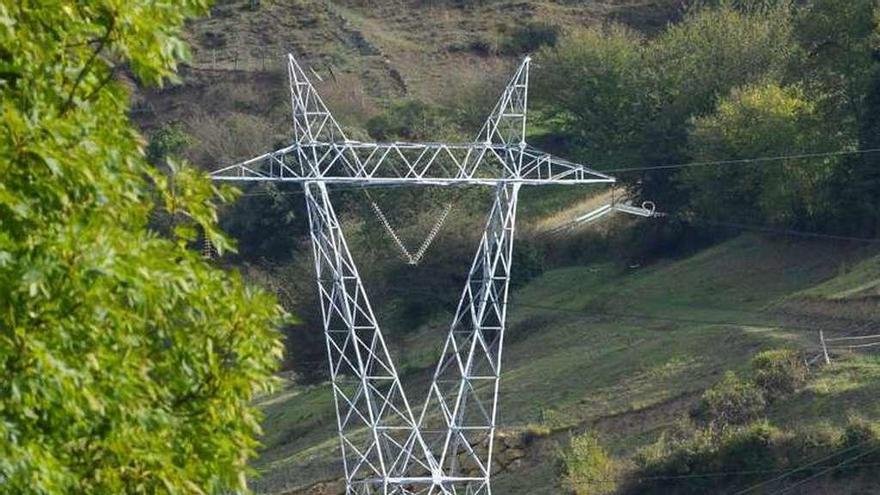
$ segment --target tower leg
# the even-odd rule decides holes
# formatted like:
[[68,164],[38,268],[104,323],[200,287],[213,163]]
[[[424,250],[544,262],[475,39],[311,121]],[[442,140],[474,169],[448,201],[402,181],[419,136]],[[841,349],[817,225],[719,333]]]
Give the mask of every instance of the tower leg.
[[485,230],[471,268],[420,418],[423,436],[432,451],[440,453],[438,461],[444,476],[443,485],[453,493],[489,495],[493,441],[496,424],[497,403],[506,315],[519,184],[498,185]]
[[414,420],[414,416],[401,386],[400,381],[345,240],[325,185],[319,181],[304,184],[321,310],[337,417],[337,425],[347,484],[347,494],[407,494],[405,483],[393,481],[402,478],[430,478],[437,470],[437,464],[427,450]]

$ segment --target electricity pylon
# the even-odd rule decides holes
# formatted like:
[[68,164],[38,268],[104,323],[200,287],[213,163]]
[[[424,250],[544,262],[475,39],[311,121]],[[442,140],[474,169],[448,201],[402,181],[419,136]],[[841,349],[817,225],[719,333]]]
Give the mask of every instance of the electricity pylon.
[[[487,495],[491,494],[492,450],[497,421],[497,407],[518,195],[521,185],[578,184],[614,184],[615,178],[528,147],[525,138],[530,58],[523,59],[474,142],[468,143],[414,142],[373,143],[348,140],[293,56],[287,56],[295,141],[289,146],[213,172],[211,177],[220,181],[267,181],[301,183],[307,204],[312,247],[348,494],[424,494]],[[330,187],[341,183],[363,187],[397,185],[492,185],[495,198],[427,396],[417,415],[407,398],[330,199]]]

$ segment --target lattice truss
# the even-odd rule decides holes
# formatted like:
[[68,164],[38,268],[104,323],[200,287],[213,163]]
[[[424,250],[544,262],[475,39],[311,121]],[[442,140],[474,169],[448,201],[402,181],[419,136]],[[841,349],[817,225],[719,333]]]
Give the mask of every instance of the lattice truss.
[[[213,179],[227,181],[276,181],[300,183],[304,189],[337,418],[337,423],[348,494],[490,494],[493,440],[497,424],[498,396],[518,194],[522,185],[555,184],[612,184],[615,178],[530,148],[525,141],[530,58],[526,58],[516,70],[474,143],[370,143],[348,140],[297,62],[289,55],[288,63],[295,141],[288,147],[212,172]],[[418,410],[407,398],[330,199],[329,189],[333,184],[384,185],[450,185],[473,184],[494,186],[495,198],[426,398]]]

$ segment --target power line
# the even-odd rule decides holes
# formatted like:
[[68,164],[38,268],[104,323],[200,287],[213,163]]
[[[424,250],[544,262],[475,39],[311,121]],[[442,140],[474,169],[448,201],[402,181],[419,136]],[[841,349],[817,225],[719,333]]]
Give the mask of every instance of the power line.
[[770,226],[718,221],[710,220],[696,219],[682,215],[674,215],[675,217],[687,222],[727,228],[787,236],[819,239],[858,242],[873,244],[880,244],[880,239],[874,238],[866,238],[838,235],[788,229],[777,228]]
[[865,441],[840,451],[831,454],[784,472],[779,476],[764,481],[748,487],[735,493],[734,495],[743,495],[753,491],[761,487],[784,479],[792,475],[828,460],[848,452],[869,443],[869,441]]
[[[776,473],[787,471],[787,469],[756,469],[754,470],[725,471],[679,475],[635,477],[630,477],[622,476],[610,478],[596,478],[582,481],[575,484],[584,485],[602,483],[613,483],[625,481],[630,481],[639,483],[649,481],[668,481],[694,479],[702,479],[732,476],[745,476],[757,474],[763,474]],[[871,467],[880,466],[878,462],[870,463],[847,464],[841,467],[840,465],[830,467],[833,469],[855,469],[865,467]]]
[[[780,161],[796,159],[819,158],[854,155],[864,155],[880,153],[880,148],[871,148],[856,150],[837,150],[825,152],[816,152],[780,155],[772,155],[738,159],[728,159],[708,161],[698,161],[637,167],[625,167],[606,169],[601,170],[602,173],[621,173],[643,171],[649,171],[670,170],[711,166],[737,165]],[[397,185],[375,186],[376,187],[401,187]],[[347,187],[363,187],[360,185]]]
[[730,159],[710,161],[687,162],[681,163],[639,167],[627,167],[601,170],[604,173],[621,173],[643,171],[669,170],[710,166],[736,165],[779,161],[791,159],[817,158],[826,157],[852,155],[862,155],[876,153],[880,153],[880,148],[871,148],[873,149],[853,150],[839,150],[827,152],[804,153],[798,154],[764,156],[741,159]]
[[779,495],[786,493],[799,486],[803,485],[836,469],[839,469],[851,462],[866,456],[876,451],[880,450],[880,446],[877,446],[850,458],[845,460],[834,466],[829,467],[794,484],[775,492],[770,495]]

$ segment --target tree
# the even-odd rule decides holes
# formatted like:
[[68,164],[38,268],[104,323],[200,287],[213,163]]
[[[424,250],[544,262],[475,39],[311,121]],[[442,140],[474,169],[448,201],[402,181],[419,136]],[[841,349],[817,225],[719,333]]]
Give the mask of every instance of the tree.
[[[127,120],[127,92],[119,80],[129,73],[148,85],[173,79],[177,62],[187,54],[178,34],[184,20],[207,10],[206,0],[184,0],[176,2],[56,1],[0,2],[0,106],[3,116],[0,131],[0,359],[0,494],[224,493],[245,490],[246,460],[253,455],[260,426],[251,398],[268,388],[282,350],[276,329],[285,317],[271,296],[245,286],[238,275],[213,268],[187,247],[201,229],[221,251],[232,247],[216,226],[215,202],[232,199],[233,191],[215,188],[202,174],[169,160],[171,174],[160,173],[145,161],[142,139]],[[158,209],[176,220],[168,239],[148,229],[150,213]]]
[[[859,0],[848,2],[837,0],[812,0],[801,16],[801,42],[809,56],[805,59],[807,71],[831,94],[838,95],[828,112],[845,131],[858,136],[859,148],[863,150],[880,148],[880,60],[880,6],[873,0]],[[875,238],[880,232],[880,200],[876,192],[880,186],[880,158],[875,154],[850,156],[844,161],[841,172],[835,178],[834,221],[830,222],[829,229],[837,232]]]
[[655,114],[658,106],[654,98],[655,86],[646,67],[649,58],[640,35],[625,27],[614,25],[601,28],[592,28],[572,33],[562,39],[555,47],[546,49],[537,56],[543,67],[552,67],[552,70],[543,70],[533,83],[540,119],[545,120],[552,133],[564,138],[580,158],[600,169],[618,166],[633,166],[639,164],[640,131]]
[[[727,97],[721,100],[713,114],[694,119],[689,139],[690,153],[698,161],[747,159],[752,157],[789,155],[816,152],[834,151],[847,144],[830,129],[817,109],[817,104],[798,86],[783,87],[773,82],[737,88]],[[838,157],[817,157],[731,166],[686,168],[679,179],[691,200],[691,206],[698,216],[719,220],[754,222],[760,217],[772,223],[790,226],[814,222],[829,208],[828,183],[840,164]]]
[[190,138],[183,130],[179,124],[171,123],[162,126],[153,132],[150,137],[146,150],[146,158],[148,162],[156,166],[162,166],[169,157],[178,158],[190,142]]
[[[725,0],[719,7],[701,7],[688,10],[682,22],[672,25],[654,39],[646,40],[626,28],[614,26],[577,32],[562,39],[555,47],[542,52],[541,57],[553,70],[539,77],[535,93],[547,128],[568,138],[577,155],[599,169],[654,166],[688,161],[687,144],[689,119],[712,112],[718,100],[735,87],[755,83],[766,78],[779,78],[784,74],[796,49],[791,32],[791,18],[788,1],[749,3],[749,8]],[[632,191],[671,211],[687,203],[669,170],[621,175]]]

